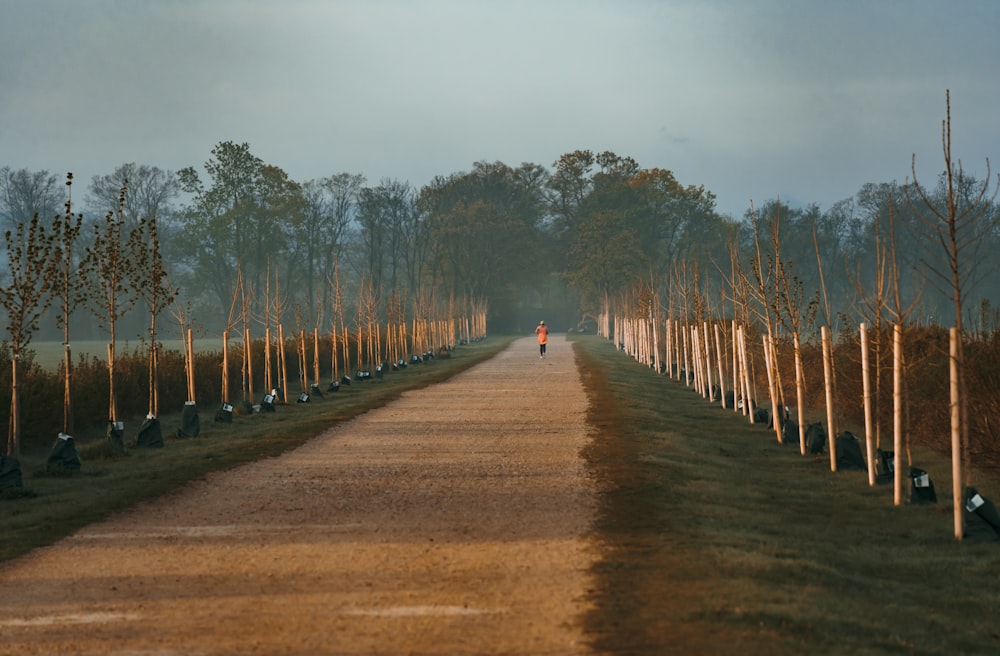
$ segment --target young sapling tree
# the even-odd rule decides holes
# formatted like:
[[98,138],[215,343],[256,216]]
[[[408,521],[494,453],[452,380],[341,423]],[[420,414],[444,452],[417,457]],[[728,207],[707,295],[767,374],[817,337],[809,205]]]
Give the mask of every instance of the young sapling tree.
[[994,186],[987,158],[985,180],[977,185],[965,198],[955,192],[965,177],[961,163],[952,161],[951,145],[950,91],[946,91],[946,116],[942,123],[942,148],[945,166],[944,177],[944,206],[934,201],[917,181],[915,154],[911,162],[913,182],[905,187],[906,197],[928,242],[940,245],[937,257],[924,263],[932,282],[938,282],[947,292],[953,305],[955,317],[952,365],[956,378],[953,382],[956,399],[953,442],[954,453],[961,453],[961,462],[953,462],[953,487],[956,539],[962,540],[962,480],[968,489],[972,484],[970,455],[967,387],[963,340],[964,336],[963,319],[966,299],[983,272],[976,267],[978,249],[987,241],[985,237],[996,229],[1000,215],[988,212],[1000,189],[1000,176]]
[[75,432],[72,387],[73,366],[70,339],[70,320],[73,313],[83,301],[83,282],[86,276],[79,268],[79,263],[74,256],[74,251],[82,231],[83,216],[72,212],[72,188],[73,174],[68,172],[66,183],[68,191],[64,214],[53,223],[52,232],[53,252],[50,260],[51,268],[46,275],[52,280],[51,293],[57,307],[56,322],[63,335],[64,358],[63,363],[63,380],[64,384],[63,407],[63,422],[62,431],[64,435],[72,436]]
[[123,238],[124,208],[128,180],[124,180],[120,191],[117,211],[109,211],[102,222],[95,224],[92,243],[86,247],[83,270],[87,273],[85,278],[87,306],[100,325],[109,335],[108,354],[109,390],[109,419],[108,440],[113,450],[122,454],[126,451],[123,435],[123,426],[117,405],[116,371],[117,324],[134,305],[137,298],[134,288],[130,283],[131,267]]
[[157,341],[157,317],[174,302],[178,292],[170,284],[160,248],[156,217],[142,218],[129,233],[127,247],[130,263],[131,281],[134,292],[146,305],[150,315],[148,341],[148,412],[146,420],[141,428],[138,443],[151,446],[163,446],[162,434],[159,424],[159,345]]
[[5,231],[9,284],[0,287],[0,304],[7,313],[11,355],[11,407],[9,429],[5,455],[16,460],[20,458],[22,431],[22,420],[20,408],[19,374],[21,370],[21,359],[34,333],[38,328],[39,318],[50,305],[52,239],[36,215],[27,223],[18,223],[14,231]]

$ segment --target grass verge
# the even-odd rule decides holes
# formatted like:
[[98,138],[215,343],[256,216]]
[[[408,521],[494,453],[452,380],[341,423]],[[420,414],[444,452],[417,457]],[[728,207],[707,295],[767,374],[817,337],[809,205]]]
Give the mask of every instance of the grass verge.
[[915,463],[930,472],[939,494],[938,504],[894,506],[891,486],[868,487],[865,472],[830,472],[828,455],[802,457],[796,447],[779,445],[770,431],[701,398],[689,388],[640,365],[597,336],[576,337],[574,345],[590,401],[589,418],[597,433],[584,455],[602,493],[595,533],[603,554],[594,568],[593,611],[587,617],[587,632],[597,652],[640,654],[1000,654],[1000,597],[995,590],[1000,571],[1000,544],[992,531],[975,516],[966,516],[967,535],[961,542],[953,539],[950,464],[937,454],[914,448]]
[[[166,444],[163,449],[131,448],[126,456],[111,456],[103,434],[81,432],[76,440],[83,464],[81,472],[71,475],[54,475],[45,473],[48,450],[24,451],[21,461],[24,488],[0,490],[0,515],[3,519],[3,529],[0,533],[0,562],[52,543],[83,526],[102,519],[123,508],[163,494],[207,474],[263,458],[276,456],[309,440],[335,424],[385,404],[407,391],[440,382],[495,355],[510,343],[511,337],[495,337],[456,349],[449,358],[438,358],[386,374],[383,379],[358,382],[302,404],[278,405],[275,413],[235,414],[231,424],[212,422],[216,408],[199,408],[201,430],[198,438],[179,439],[172,436],[181,425],[180,411],[159,416]],[[126,420],[126,440],[134,441],[141,419]]]

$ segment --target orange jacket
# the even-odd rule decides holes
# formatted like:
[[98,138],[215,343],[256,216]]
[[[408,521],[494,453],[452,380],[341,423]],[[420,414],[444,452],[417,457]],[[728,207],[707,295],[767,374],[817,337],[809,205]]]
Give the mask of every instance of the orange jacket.
[[539,345],[540,344],[547,344],[548,330],[547,326],[543,325],[539,325],[535,331],[537,335]]

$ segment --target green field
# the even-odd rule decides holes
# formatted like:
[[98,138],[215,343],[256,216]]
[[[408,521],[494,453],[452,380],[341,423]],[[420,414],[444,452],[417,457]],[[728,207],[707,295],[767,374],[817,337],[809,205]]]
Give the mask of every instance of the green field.
[[[769,656],[812,654],[1000,654],[1000,598],[994,585],[1000,576],[1000,544],[995,533],[978,517],[968,514],[964,541],[953,538],[950,462],[942,455],[914,446],[914,462],[930,473],[940,499],[937,504],[893,506],[892,485],[869,487],[865,471],[830,472],[829,455],[801,456],[797,447],[777,444],[774,432],[705,400],[684,384],[653,372],[595,336],[575,342],[591,404],[589,419],[597,431],[585,454],[592,474],[603,490],[595,533],[603,549],[595,568],[594,609],[587,626],[599,653],[656,654],[763,654]],[[997,500],[998,481],[982,473],[977,479],[982,491]]]

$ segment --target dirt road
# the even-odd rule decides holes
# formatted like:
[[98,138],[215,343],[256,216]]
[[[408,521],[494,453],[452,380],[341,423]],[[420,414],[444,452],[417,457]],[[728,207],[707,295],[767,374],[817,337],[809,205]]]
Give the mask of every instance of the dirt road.
[[540,360],[533,338],[519,340],[495,358],[443,384],[410,393],[386,407],[336,427],[291,453],[210,477],[0,567],[0,654],[573,654],[587,653],[580,617],[588,608],[589,567],[598,554],[587,538],[597,494],[579,454],[590,438],[585,420],[587,402],[569,344],[559,335],[551,337],[547,358]]

